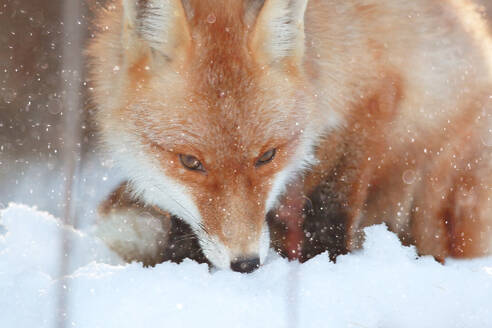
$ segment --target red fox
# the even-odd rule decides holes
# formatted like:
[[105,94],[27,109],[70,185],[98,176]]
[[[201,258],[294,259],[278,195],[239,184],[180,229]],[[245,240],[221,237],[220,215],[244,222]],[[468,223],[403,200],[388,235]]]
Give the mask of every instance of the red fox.
[[113,0],[96,18],[97,28],[88,48],[93,100],[97,108],[96,120],[105,146],[129,180],[101,209],[100,233],[108,244],[128,260],[158,261],[160,244],[166,243],[170,215],[179,217],[190,225],[206,258],[216,267],[248,273],[265,262],[271,241],[266,214],[277,210],[277,217],[291,228],[286,243],[289,251],[297,252],[295,245],[302,237],[302,210],[314,190],[322,185],[328,188],[345,223],[344,242],[348,251],[360,247],[364,226],[384,222],[406,243],[415,244],[420,254],[430,254],[441,260],[447,257],[471,257],[492,254],[492,41],[487,24],[470,1],[462,0],[242,0]]

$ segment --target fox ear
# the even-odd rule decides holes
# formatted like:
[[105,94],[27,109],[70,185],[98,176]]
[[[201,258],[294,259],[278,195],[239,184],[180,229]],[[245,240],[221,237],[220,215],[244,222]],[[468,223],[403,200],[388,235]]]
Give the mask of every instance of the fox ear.
[[126,47],[131,47],[135,45],[135,39],[146,42],[150,48],[159,52],[171,61],[182,54],[182,51],[188,49],[191,43],[191,37],[185,11],[182,4],[181,0],[122,0],[123,4],[123,16],[124,21],[123,30],[123,41]]
[[[280,61],[284,59],[290,59],[297,63],[301,61],[304,54],[304,16],[308,0],[265,0],[261,6],[255,5],[260,8],[254,25],[250,41],[250,47],[260,63],[265,65]],[[259,2],[255,1],[256,5]]]

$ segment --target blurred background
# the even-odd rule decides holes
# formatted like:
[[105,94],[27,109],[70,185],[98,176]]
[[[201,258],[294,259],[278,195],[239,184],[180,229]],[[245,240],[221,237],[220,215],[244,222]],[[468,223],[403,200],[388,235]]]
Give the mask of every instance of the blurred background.
[[[95,0],[86,1],[36,0],[2,0],[0,7],[0,208],[7,206],[9,202],[17,202],[35,206],[63,218],[67,196],[72,192],[77,220],[71,222],[79,228],[89,227],[97,202],[115,186],[121,178],[112,168],[112,161],[103,157],[97,150],[96,128],[91,120],[92,109],[88,97],[90,90],[84,75],[84,60],[83,49],[90,34],[90,12],[99,8],[101,4]],[[492,17],[492,0],[480,0],[481,11],[485,17]],[[66,185],[72,172],[75,176],[73,187],[67,192]],[[69,161],[75,157],[75,164]]]
[[[74,199],[73,224],[80,228],[90,225],[94,210],[99,200],[111,190],[119,180],[111,170],[111,161],[104,160],[97,152],[97,143],[91,118],[92,109],[88,97],[90,90],[86,82],[84,48],[90,35],[91,13],[102,5],[97,1],[25,0],[3,0],[0,6],[0,208],[6,207],[10,201],[36,206],[58,217],[66,217],[67,196]],[[66,191],[67,184],[70,180],[75,183]],[[69,179],[73,174],[74,180]]]

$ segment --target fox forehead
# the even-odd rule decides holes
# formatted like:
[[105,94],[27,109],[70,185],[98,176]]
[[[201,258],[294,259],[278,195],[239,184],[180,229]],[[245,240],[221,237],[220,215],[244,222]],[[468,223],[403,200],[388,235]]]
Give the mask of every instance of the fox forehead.
[[133,79],[142,81],[137,86],[131,85],[129,94],[136,94],[124,115],[131,115],[134,123],[150,142],[166,149],[195,154],[206,153],[216,156],[234,154],[249,158],[257,156],[268,147],[274,148],[293,139],[301,133],[306,117],[298,107],[303,106],[298,86],[300,81],[295,71],[287,73],[282,70],[266,70],[256,63],[248,48],[248,35],[251,27],[247,24],[242,1],[183,1],[188,13],[188,19],[193,45],[186,54],[186,58],[178,68],[161,61],[152,59],[151,54],[143,54],[141,59],[135,61],[130,73],[137,72]]
[[275,148],[293,140],[302,133],[302,124],[303,117],[297,117],[295,101],[287,102],[278,98],[266,103],[258,99],[262,97],[260,91],[245,100],[236,96],[228,95],[215,99],[205,96],[192,98],[184,96],[185,100],[180,103],[174,102],[164,102],[159,99],[150,100],[143,95],[139,102],[134,103],[129,109],[129,115],[133,115],[132,123],[139,127],[138,131],[150,142],[167,150],[174,151],[207,152],[220,154],[219,149],[233,150],[237,153],[241,153],[246,157],[256,157],[260,151],[267,151],[267,147]]
[[[130,115],[133,121],[151,142],[167,149],[186,145],[202,149],[222,147],[257,153],[264,147],[274,147],[290,140],[301,133],[306,117],[299,108],[304,106],[303,100],[289,84],[283,80],[262,88],[263,80],[250,75],[246,70],[239,74],[226,65],[221,66],[212,62],[203,69],[207,72],[205,76],[215,75],[198,83],[201,71],[195,71],[191,74],[178,74],[171,79],[161,79],[158,71],[153,73],[155,77],[149,79],[146,87],[139,91],[133,102],[122,114],[126,116]],[[169,83],[173,84],[172,92],[165,92],[169,87]],[[237,76],[232,79],[230,75]]]

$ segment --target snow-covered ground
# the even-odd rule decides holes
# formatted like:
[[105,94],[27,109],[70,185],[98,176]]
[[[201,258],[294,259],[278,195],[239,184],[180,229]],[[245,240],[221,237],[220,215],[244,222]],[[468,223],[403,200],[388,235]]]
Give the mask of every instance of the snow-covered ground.
[[[21,159],[6,156],[2,158],[0,153],[0,203],[0,209],[5,208],[11,201],[37,207],[41,210],[50,212],[54,216],[60,217],[64,214],[65,198],[64,192],[66,180],[62,161],[58,159],[50,160],[29,157]],[[73,194],[75,211],[76,227],[84,230],[90,228],[96,218],[96,209],[99,204],[123,179],[121,172],[115,167],[113,161],[104,157],[100,152],[91,152],[85,156],[75,175],[75,182]]]
[[[54,327],[60,291],[65,293],[67,322],[70,327],[280,327],[336,327],[385,328],[408,327],[479,328],[492,327],[492,258],[463,261],[450,261],[444,266],[427,257],[417,258],[414,248],[403,247],[395,236],[382,225],[366,229],[366,241],[363,250],[339,258],[336,264],[330,262],[325,254],[303,264],[291,263],[272,254],[268,263],[252,274],[218,271],[210,272],[207,266],[188,261],[181,264],[164,263],[152,268],[143,268],[139,263],[124,264],[92,235],[62,225],[59,220],[50,215],[27,206],[10,204],[0,215],[0,327]],[[70,262],[64,276],[60,276],[61,238],[64,234],[72,247]]]

